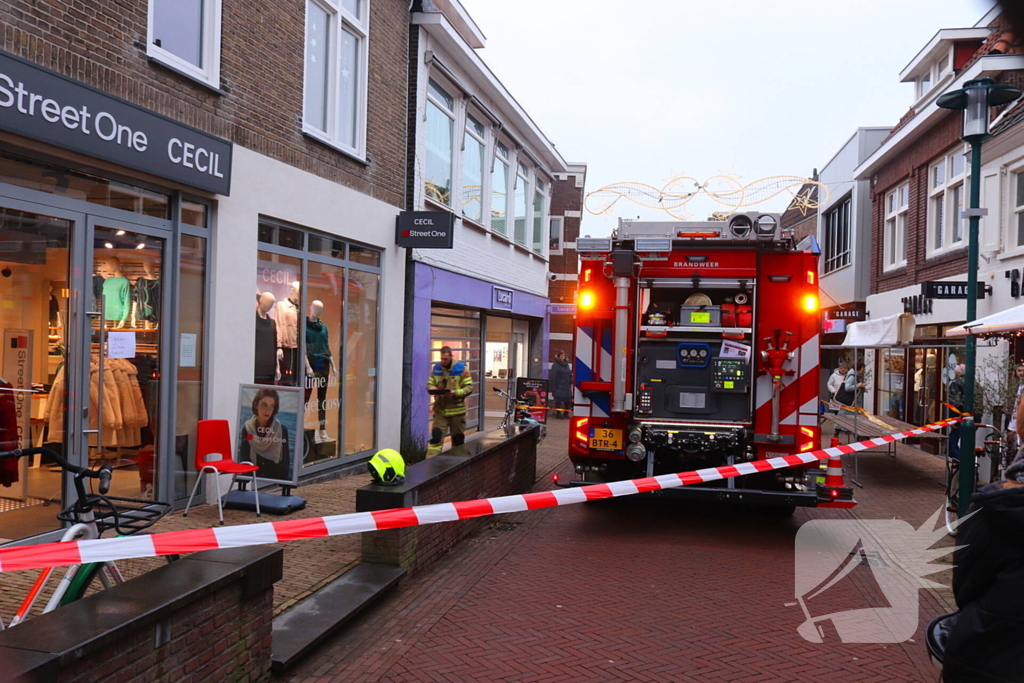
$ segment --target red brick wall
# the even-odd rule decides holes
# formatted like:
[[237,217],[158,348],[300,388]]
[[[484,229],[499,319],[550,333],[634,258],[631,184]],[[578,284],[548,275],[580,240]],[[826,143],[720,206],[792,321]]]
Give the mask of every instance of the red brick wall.
[[371,0],[367,128],[367,166],[301,134],[304,51],[304,0],[224,0],[221,46],[221,87],[225,94],[218,94],[146,59],[147,0],[4,0],[0,5],[0,45],[3,49],[120,97],[260,153],[401,207],[404,199],[409,31],[407,0]]
[[[571,173],[566,180],[556,180],[552,183],[551,214],[555,216],[574,211],[583,214],[583,206],[585,195],[585,176],[581,187],[577,187],[577,176]],[[577,280],[555,280],[549,284],[548,295],[551,302],[571,304],[576,302],[578,286]],[[554,273],[577,274],[580,266],[576,249],[563,248],[563,254],[554,254],[550,256],[549,270]],[[550,333],[571,334],[575,333],[575,317],[570,315],[551,315],[549,329]],[[563,243],[575,243],[580,234],[582,218],[576,217],[564,217],[563,222]],[[574,358],[574,343],[570,340],[553,339],[548,342],[551,359],[561,350],[570,359]]]
[[[871,293],[876,294],[912,285],[921,281],[939,279],[961,273],[966,269],[966,248],[930,259],[926,258],[927,240],[927,197],[928,165],[958,142],[961,131],[961,114],[951,111],[905,151],[875,174],[872,191]],[[910,184],[907,223],[907,266],[891,271],[883,271],[884,257],[884,199],[886,193],[908,180]]]

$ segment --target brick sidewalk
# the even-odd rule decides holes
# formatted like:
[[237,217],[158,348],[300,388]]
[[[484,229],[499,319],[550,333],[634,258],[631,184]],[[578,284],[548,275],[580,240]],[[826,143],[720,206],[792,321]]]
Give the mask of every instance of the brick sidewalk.
[[[725,509],[625,499],[592,506],[577,505],[499,516],[489,529],[469,539],[431,570],[410,580],[353,628],[325,644],[287,678],[287,682],[406,681],[798,681],[826,677],[847,681],[933,681],[937,674],[926,658],[920,626],[912,641],[891,645],[842,644],[829,632],[824,645],[807,643],[795,632],[804,615],[793,604],[793,537],[799,524],[810,519],[849,516],[849,511],[801,509],[789,520]],[[918,526],[943,503],[942,460],[908,447],[899,448],[895,461],[881,451],[862,454],[858,515],[864,518],[900,518]],[[858,567],[841,583],[828,590],[828,612],[886,604],[868,567]],[[949,609],[948,591],[922,593],[920,624]],[[562,476],[571,474],[567,460],[562,462]],[[550,488],[548,479],[540,479],[537,489]]]
[[[281,544],[286,548],[283,578],[275,585],[274,598],[275,615],[282,612],[349,570],[359,561],[361,550],[360,535],[343,535]],[[304,510],[281,517],[266,515],[258,519],[252,511],[224,510],[225,525],[242,525],[284,519],[325,516],[355,512],[355,490],[371,482],[369,474],[362,470],[345,476],[299,487],[295,492],[308,500]],[[0,573],[0,612],[6,623],[16,610],[38,575],[37,571]],[[208,528],[218,525],[218,511],[216,505],[193,505],[187,518],[178,511],[170,514],[151,528],[152,532]],[[556,421],[549,429],[549,436],[538,451],[537,464],[537,477],[542,478],[565,459],[568,421]],[[165,561],[158,558],[132,560],[145,571],[159,566]],[[40,613],[49,596],[46,592],[37,602],[35,612]]]

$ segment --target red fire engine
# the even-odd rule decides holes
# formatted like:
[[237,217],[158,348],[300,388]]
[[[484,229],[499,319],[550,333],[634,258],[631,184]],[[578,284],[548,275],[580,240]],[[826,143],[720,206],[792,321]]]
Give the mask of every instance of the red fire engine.
[[[781,229],[779,214],[739,213],[722,220],[701,222],[648,222],[621,220],[611,238],[581,238],[576,242],[581,261],[577,313],[574,414],[571,423],[569,451],[577,476],[573,484],[604,482],[731,465],[819,449],[819,326],[818,249],[812,237],[795,246],[792,235]],[[815,466],[752,473],[700,486],[688,486],[674,490],[689,497],[773,506],[790,512],[797,506],[852,506],[854,496],[850,487],[825,487],[819,480],[819,467]]]

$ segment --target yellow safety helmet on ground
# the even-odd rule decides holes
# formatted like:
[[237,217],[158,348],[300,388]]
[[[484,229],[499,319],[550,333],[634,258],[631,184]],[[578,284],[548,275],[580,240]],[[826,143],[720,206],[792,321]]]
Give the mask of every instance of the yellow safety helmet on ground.
[[367,467],[375,483],[385,485],[398,485],[405,479],[405,465],[404,460],[400,453],[393,449],[387,448],[379,451],[368,461]]

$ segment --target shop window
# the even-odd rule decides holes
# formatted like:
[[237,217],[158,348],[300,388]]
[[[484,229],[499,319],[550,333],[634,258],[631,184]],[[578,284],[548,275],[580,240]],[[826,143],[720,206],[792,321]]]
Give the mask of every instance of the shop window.
[[368,0],[306,0],[306,33],[304,82],[303,131],[319,140],[360,157],[365,155],[366,80],[368,57]]
[[0,182],[35,190],[155,218],[167,219],[170,215],[170,197],[165,194],[134,185],[87,174],[6,153],[0,153]]
[[534,195],[533,210],[533,224],[532,247],[535,252],[539,253],[543,253],[543,229],[546,210],[546,204],[545,185],[539,179],[536,183],[536,190]]
[[181,204],[181,223],[187,225],[198,227],[207,227],[208,207],[204,204],[184,200]]
[[900,420],[904,420],[904,381],[906,369],[906,357],[904,349],[885,349],[878,352],[879,364],[878,398],[876,402],[876,410],[879,414]]
[[562,245],[564,218],[559,216],[549,218],[549,254],[563,254]]
[[1024,170],[1014,174],[1015,182],[1015,188],[1014,213],[1012,223],[1015,239],[1015,246],[1019,248],[1024,247]]
[[[453,351],[453,360],[467,362],[474,385],[474,390],[465,400],[467,408],[467,429],[478,429],[480,425],[480,397],[484,390],[481,384],[481,355],[482,335],[481,317],[478,311],[455,309],[433,306],[431,312],[431,366],[440,360],[440,349],[444,346],[449,346]],[[417,379],[421,387],[426,388],[427,377]],[[431,420],[433,407],[433,396],[430,400]]]
[[514,242],[525,246],[527,242],[528,198],[528,170],[521,162],[517,167],[517,173],[515,181],[514,198],[515,221],[514,226]]
[[[206,294],[207,238],[182,233],[180,240],[180,253],[178,323],[178,363],[175,394],[176,408],[174,498],[178,500],[187,497],[195,481],[196,474],[192,465],[198,421],[204,417],[204,387],[205,372],[204,355],[206,323]],[[195,207],[206,207],[196,203]],[[200,213],[193,209],[192,214]]]
[[[260,222],[260,233],[267,248],[259,253],[257,277],[255,383],[302,387],[304,398],[301,467],[315,466],[376,448],[376,397],[378,306],[380,251],[349,243],[342,239],[280,225],[268,220]],[[309,259],[294,254],[292,246],[287,253],[275,253],[275,247],[308,244]]]
[[482,194],[484,166],[485,142],[485,127],[471,115],[467,113],[463,150],[462,211],[463,215],[477,222],[482,222],[483,214],[483,198]]
[[148,40],[148,56],[170,68],[214,88],[219,88],[221,13],[221,0],[149,0]]
[[432,80],[429,83],[426,110],[426,160],[424,172],[424,191],[427,199],[447,206],[451,206],[454,111],[454,98]]

